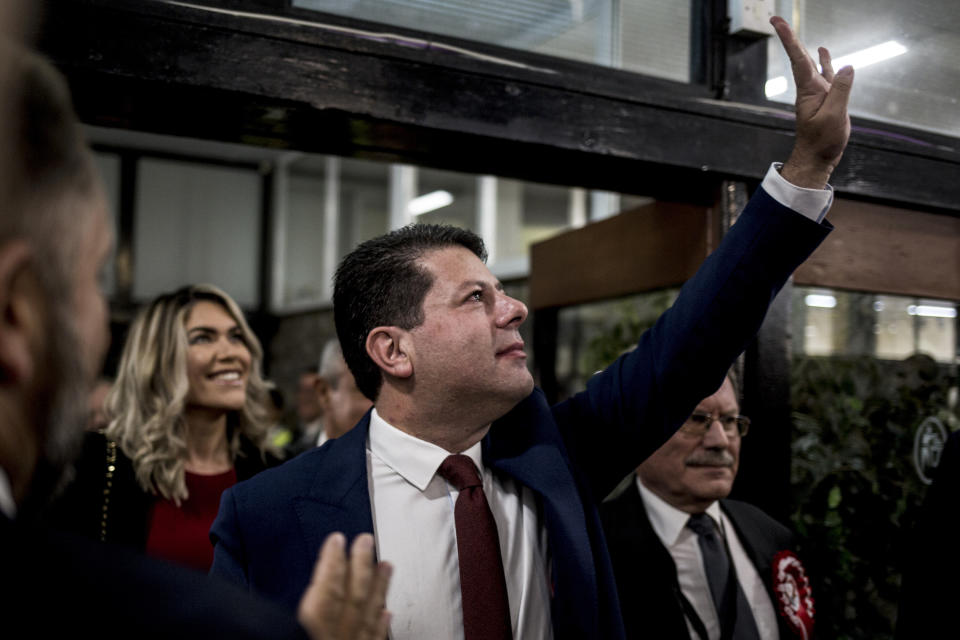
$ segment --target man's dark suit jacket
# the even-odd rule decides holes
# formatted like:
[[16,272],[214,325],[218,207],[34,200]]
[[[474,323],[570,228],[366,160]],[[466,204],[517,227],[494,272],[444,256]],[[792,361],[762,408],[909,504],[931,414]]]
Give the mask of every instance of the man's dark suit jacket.
[[[699,401],[719,388],[729,366],[758,330],[770,302],[791,273],[829,232],[829,223],[819,224],[779,204],[760,188],[723,241],[682,290],[676,302],[641,339],[637,348],[591,379],[585,391],[551,408],[538,388],[494,424],[481,444],[484,463],[495,473],[508,475],[538,493],[552,561],[552,621],[556,638],[599,638],[609,640],[623,637],[615,584],[596,505],[633,469],[673,434]],[[293,607],[310,577],[311,565],[326,534],[342,530],[349,537],[373,531],[365,452],[370,415],[344,436],[225,492],[210,536],[216,546],[212,572]]]
[[[635,481],[617,498],[600,506],[600,514],[614,570],[627,638],[656,638],[660,640],[690,640],[675,563],[652,527]],[[776,611],[776,597],[773,591],[772,561],[779,551],[794,549],[793,535],[789,530],[752,505],[734,500],[721,500],[721,508],[732,523],[745,551],[767,586],[767,590]],[[777,615],[781,640],[792,638],[794,634],[783,618]]]
[[307,636],[288,609],[254,598],[234,585],[117,546],[101,544],[79,536],[46,530],[13,522],[0,513],[0,609],[3,613],[0,636],[9,640],[33,638],[65,638],[195,640],[287,639],[307,640]]
[[960,555],[956,552],[957,537],[960,526],[960,506],[957,501],[960,490],[960,430],[949,436],[935,472],[933,483],[928,489],[913,530],[907,538],[908,546],[904,555],[905,560],[895,635],[896,640],[909,640],[952,636],[950,629],[956,629],[956,606],[960,598],[960,585],[957,578],[960,573]]

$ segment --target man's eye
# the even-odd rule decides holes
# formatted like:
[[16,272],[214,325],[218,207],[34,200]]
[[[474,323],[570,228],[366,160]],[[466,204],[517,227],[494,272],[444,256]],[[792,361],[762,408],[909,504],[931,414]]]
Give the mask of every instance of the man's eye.
[[693,423],[699,425],[707,424],[710,418],[710,416],[706,414],[695,413],[690,416],[689,420]]
[[480,290],[476,290],[470,294],[469,299],[477,301],[482,301],[483,299],[483,292]]

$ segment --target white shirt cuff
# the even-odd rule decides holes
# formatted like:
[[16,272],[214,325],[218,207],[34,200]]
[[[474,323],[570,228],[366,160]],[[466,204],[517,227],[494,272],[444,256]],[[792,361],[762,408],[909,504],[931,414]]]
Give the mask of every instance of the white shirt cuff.
[[768,194],[781,204],[817,222],[821,222],[832,204],[833,196],[833,188],[828,184],[825,189],[813,189],[798,187],[784,179],[780,173],[782,163],[772,163],[761,185]]

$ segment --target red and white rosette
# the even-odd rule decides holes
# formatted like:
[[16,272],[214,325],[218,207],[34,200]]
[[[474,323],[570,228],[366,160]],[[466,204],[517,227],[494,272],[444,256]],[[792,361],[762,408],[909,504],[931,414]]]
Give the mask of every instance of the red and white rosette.
[[785,550],[777,553],[774,558],[772,567],[773,575],[773,589],[777,599],[776,606],[780,615],[784,617],[795,634],[805,640],[810,640],[814,626],[814,601],[810,584],[804,568],[799,558],[791,551]]

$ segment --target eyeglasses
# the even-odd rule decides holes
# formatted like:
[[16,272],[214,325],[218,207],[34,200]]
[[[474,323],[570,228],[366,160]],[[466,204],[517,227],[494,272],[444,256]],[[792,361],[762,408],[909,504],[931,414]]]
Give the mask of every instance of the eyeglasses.
[[692,413],[684,424],[679,429],[693,436],[703,437],[708,432],[714,421],[719,421],[726,435],[732,437],[733,435],[746,436],[751,420],[745,416],[737,415],[718,415],[697,411]]

